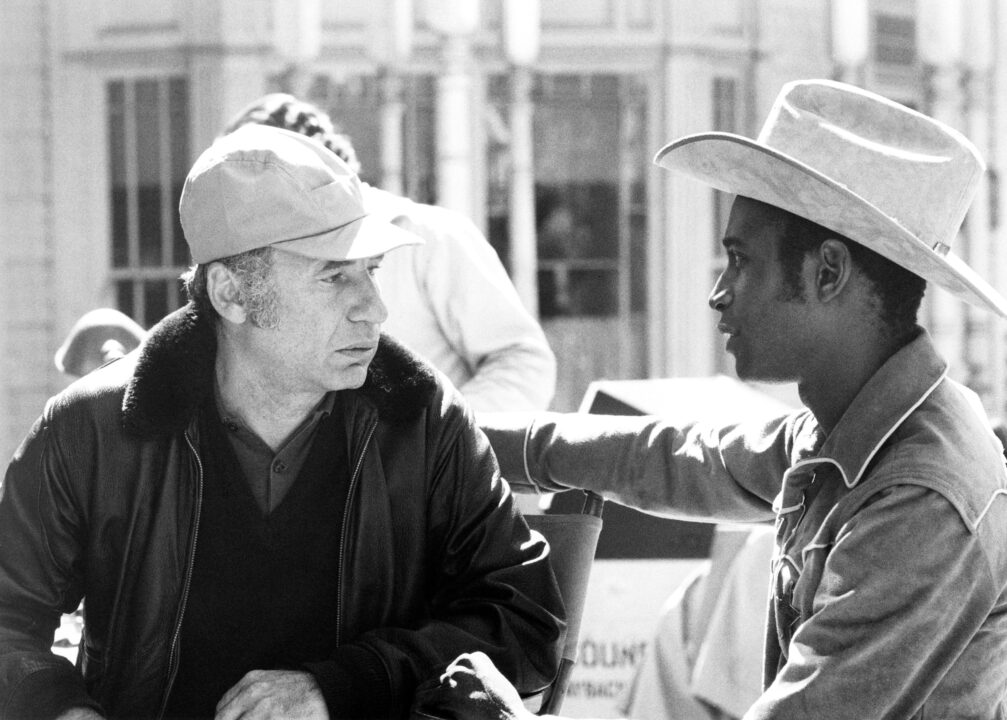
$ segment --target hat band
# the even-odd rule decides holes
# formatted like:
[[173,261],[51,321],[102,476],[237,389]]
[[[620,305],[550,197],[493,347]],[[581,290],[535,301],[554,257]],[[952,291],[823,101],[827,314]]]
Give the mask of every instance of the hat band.
[[937,241],[932,247],[932,250],[937,254],[942,257],[946,257],[951,251],[951,246],[941,241]]

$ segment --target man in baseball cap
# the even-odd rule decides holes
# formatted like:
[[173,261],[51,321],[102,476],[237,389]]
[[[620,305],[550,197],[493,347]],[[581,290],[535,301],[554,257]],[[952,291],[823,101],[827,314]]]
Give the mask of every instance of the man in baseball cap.
[[[10,465],[0,505],[0,706],[9,717],[101,717],[228,718],[249,717],[404,718],[418,681],[465,650],[480,648],[525,692],[540,691],[556,673],[564,612],[542,537],[530,534],[499,477],[491,451],[454,387],[412,353],[379,332],[386,315],[374,277],[384,254],[418,239],[363,212],[358,177],[328,149],[304,136],[276,128],[249,126],[218,140],[195,161],[180,200],[181,221],[196,265],[184,277],[191,303],[154,326],[139,350],[87,374],[51,402]],[[79,670],[49,650],[60,613],[77,607],[83,596],[86,611]]]
[[[744,715],[745,719],[934,718],[994,718],[1007,716],[1007,478],[1001,447],[975,393],[955,382],[917,315],[927,282],[998,317],[1007,315],[1005,299],[951,250],[984,168],[977,150],[961,133],[916,111],[859,88],[823,79],[784,85],[758,138],[710,132],[677,140],[657,153],[657,164],[736,195],[723,241],[729,262],[708,297],[741,379],[796,382],[806,409],[757,422],[672,424],[659,418],[616,418],[597,415],[481,418],[507,477],[553,491],[579,486],[654,513],[712,521],[774,522],[777,529],[764,668],[764,692]],[[425,700],[429,712],[445,717],[526,718],[488,659],[475,652],[459,658]]]

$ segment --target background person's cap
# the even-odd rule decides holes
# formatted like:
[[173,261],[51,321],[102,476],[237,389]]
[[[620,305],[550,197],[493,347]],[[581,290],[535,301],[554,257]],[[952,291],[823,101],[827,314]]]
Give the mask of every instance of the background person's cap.
[[397,247],[423,242],[418,236],[365,213],[359,179],[341,159],[313,139],[287,130],[259,125],[247,125],[215,141],[196,161],[186,178],[179,205],[181,223],[194,263],[205,263],[268,245],[309,257],[330,260],[351,260],[381,255]]
[[120,311],[110,308],[98,308],[85,313],[74,325],[61,345],[55,353],[54,362],[59,371],[79,378],[103,364],[115,355],[128,353],[137,347],[146,336],[146,332],[140,325]]

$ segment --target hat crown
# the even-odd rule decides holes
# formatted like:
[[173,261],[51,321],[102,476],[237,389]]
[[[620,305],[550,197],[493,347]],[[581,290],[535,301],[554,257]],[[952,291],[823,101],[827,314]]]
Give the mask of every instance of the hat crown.
[[824,80],[792,82],[785,86],[776,100],[756,141],[806,165],[813,170],[824,169],[830,180],[848,189],[932,248],[950,249],[984,172],[984,164],[976,148],[965,137],[948,126],[907,107],[855,87]]
[[304,135],[277,128],[259,125],[247,125],[219,139],[198,158],[186,178],[179,205],[181,223],[195,263],[203,263],[276,243],[319,236],[359,220],[366,215],[359,179],[341,159],[318,143]]

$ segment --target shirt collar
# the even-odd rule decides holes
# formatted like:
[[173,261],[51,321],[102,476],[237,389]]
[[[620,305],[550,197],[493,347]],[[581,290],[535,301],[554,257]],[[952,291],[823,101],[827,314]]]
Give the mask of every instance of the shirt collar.
[[[306,426],[315,424],[331,414],[335,406],[337,391],[328,391],[308,414],[298,427],[300,429]],[[231,414],[226,408],[220,392],[218,383],[214,381],[214,396],[219,417],[229,430],[244,429],[250,431],[238,416]]]
[[786,474],[805,471],[812,465],[830,463],[838,468],[847,487],[853,488],[860,482],[866,468],[881,447],[913,411],[926,400],[947,375],[947,364],[939,355],[929,334],[919,327],[917,336],[885,362],[858,393],[833,430],[824,440],[817,456],[796,463]]

